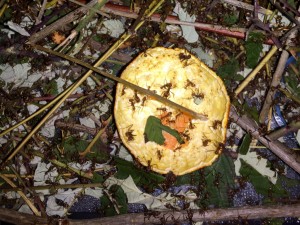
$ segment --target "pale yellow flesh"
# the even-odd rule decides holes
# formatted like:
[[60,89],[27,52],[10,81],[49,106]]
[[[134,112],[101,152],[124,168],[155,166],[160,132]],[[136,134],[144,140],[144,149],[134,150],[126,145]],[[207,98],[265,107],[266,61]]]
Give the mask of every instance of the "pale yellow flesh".
[[[177,150],[166,149],[165,147],[152,142],[145,143],[144,136],[144,131],[147,120],[149,116],[153,116],[160,117],[163,111],[158,108],[167,108],[167,112],[172,112],[172,118],[181,113],[149,97],[135,92],[119,83],[117,86],[114,111],[116,123],[120,137],[125,145],[138,160],[142,164],[149,167],[156,172],[164,174],[171,171],[176,175],[182,175],[212,164],[216,159],[220,153],[221,146],[225,142],[230,102],[224,85],[221,79],[201,61],[183,49],[170,49],[159,47],[150,49],[138,56],[124,71],[120,77],[141,87],[151,90],[155,90],[157,94],[163,95],[167,88],[160,88],[172,82],[172,86],[167,96],[170,100],[175,102],[194,111],[208,116],[208,121],[203,121],[195,119],[191,121],[194,129],[186,128],[185,133],[189,135],[190,139],[187,145],[179,146]],[[199,99],[195,100],[195,96],[203,96],[203,99]]]

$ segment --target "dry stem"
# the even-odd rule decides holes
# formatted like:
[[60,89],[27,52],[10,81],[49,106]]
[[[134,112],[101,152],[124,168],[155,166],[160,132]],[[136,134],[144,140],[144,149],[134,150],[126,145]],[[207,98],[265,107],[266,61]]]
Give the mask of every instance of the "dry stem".
[[236,123],[250,134],[265,146],[269,149],[282,160],[293,169],[300,174],[300,156],[280,142],[276,140],[272,140],[268,135],[264,135],[260,133],[259,128],[255,122],[255,121],[251,119],[246,116],[239,116],[235,110],[234,107],[231,107],[230,116],[233,120]]
[[[193,223],[203,221],[237,220],[267,218],[294,217],[299,217],[300,205],[298,202],[298,204],[288,205],[260,206],[256,206],[222,209],[213,209],[204,211],[194,210],[190,210],[157,212],[151,216],[151,211],[148,215],[144,213],[125,214],[112,217],[105,217],[97,219],[79,220],[59,220],[61,223],[72,225],[80,225],[84,224],[95,225],[101,224],[102,225],[117,225],[121,224],[136,225],[157,224],[161,224],[162,220],[166,224],[172,224],[187,221],[192,221]],[[21,220],[25,224],[49,224],[49,220],[45,218],[42,218],[27,214],[14,211],[8,209],[0,208],[0,217],[2,221],[18,224]]]

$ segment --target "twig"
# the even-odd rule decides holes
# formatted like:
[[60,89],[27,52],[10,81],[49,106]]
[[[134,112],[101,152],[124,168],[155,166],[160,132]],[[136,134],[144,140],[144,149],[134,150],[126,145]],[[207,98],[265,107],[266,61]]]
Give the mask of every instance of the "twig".
[[[275,88],[279,86],[284,70],[285,70],[286,62],[288,59],[289,55],[288,51],[284,50],[283,50],[279,60],[279,62],[277,66],[268,92],[262,109],[260,114],[259,121],[262,123],[264,123],[268,112],[271,106],[273,97],[275,92]],[[290,39],[296,35],[297,35],[298,30],[296,29],[297,30],[293,30],[293,32],[289,33],[289,35],[287,39],[287,42],[290,42]],[[300,17],[297,17],[297,20],[300,20]]]
[[[89,10],[85,7],[81,7],[77,9],[63,17],[64,18],[59,19],[50,25],[49,25],[41,31],[36,33],[32,35],[31,36],[28,41],[29,43],[33,44],[37,42],[47,36],[54,31],[58,29],[65,24],[70,23],[79,18],[82,14],[83,13],[85,13]],[[91,7],[99,1],[97,0],[93,0],[86,5]]]
[[55,123],[55,127],[59,127],[57,128],[72,130],[80,132],[84,132],[89,134],[94,135],[97,133],[97,129],[95,128],[91,128],[80,124],[72,123],[67,123],[60,120],[57,120]]
[[292,122],[290,123],[286,126],[272,132],[273,133],[268,134],[268,137],[273,140],[276,140],[282,136],[283,136],[289,133],[290,132],[294,132],[300,129],[300,121],[296,121],[298,122]]
[[289,98],[299,104],[300,104],[300,98],[296,95],[293,94],[286,90],[282,88],[278,88],[279,92],[280,91]]
[[[22,191],[17,191],[17,193],[21,196],[32,211],[35,215],[40,216],[41,216],[41,214],[31,201],[27,197]],[[17,187],[11,180],[1,174],[0,173],[0,177],[7,183],[14,188]],[[1,217],[0,217],[1,219],[3,218]]]
[[[191,219],[194,222],[209,221],[232,220],[250,219],[269,218],[292,217],[299,217],[300,205],[298,202],[298,204],[286,205],[260,206],[251,206],[235,208],[221,209],[213,209],[202,212],[198,210],[169,211],[153,213],[153,215],[145,213],[139,213],[125,214],[112,217],[105,217],[96,219],[78,220],[73,220],[63,219],[55,222],[65,223],[71,225],[80,225],[84,224],[95,225],[117,225],[121,224],[136,225],[161,224],[161,219],[164,219],[165,224],[185,222]],[[45,218],[41,218],[27,214],[18,212],[12,210],[0,208],[0,216],[2,221],[19,224],[20,220],[26,224],[49,224],[49,221]]]
[[149,90],[136,85],[127,81],[123,79],[112,75],[97,68],[96,67],[84,62],[77,59],[64,54],[59,53],[44,47],[38,45],[34,45],[35,48],[42,51],[61,57],[90,69],[90,71],[93,71],[98,73],[110,79],[118,82],[121,83],[130,88],[136,90],[141,93],[147,95],[149,95],[155,99],[188,114],[192,116],[191,117],[199,119],[203,121],[207,120],[206,116],[195,112],[174,102],[155,93]]
[[256,67],[238,87],[235,91],[235,95],[237,96],[248,84],[252,81],[260,70],[270,59],[277,51],[279,49],[275,46],[274,45],[268,53]]
[[287,60],[289,56],[289,53],[285,50],[282,51],[282,52],[278,63],[274,74],[273,75],[272,81],[268,92],[265,100],[260,114],[259,121],[261,123],[265,123],[266,118],[268,114],[270,108],[272,104],[273,100],[274,93],[276,92],[276,89],[280,83],[283,73],[285,69],[285,65]]
[[92,148],[97,141],[101,136],[107,128],[107,127],[111,121],[112,119],[112,114],[107,121],[107,123],[105,127],[100,130],[99,130],[97,134],[89,144],[86,149],[82,152],[81,152],[78,154],[82,157],[85,157],[86,155],[86,154],[90,153]]
[[[76,83],[74,83],[68,92],[63,95],[63,96],[53,107],[41,120],[31,131],[21,142],[9,155],[5,157],[5,158],[1,163],[1,167],[5,165],[9,161],[20,151],[31,138],[41,127],[49,118],[65,101],[87,78],[91,75],[93,71],[95,71],[101,74],[101,70],[94,68],[99,66],[119,47],[132,36],[132,32],[128,32],[123,34],[120,38],[94,65],[94,67],[88,64],[84,63],[86,67],[91,69],[83,75]],[[159,1],[154,1],[150,4],[149,9],[146,10],[146,14],[143,19],[149,18],[161,5],[165,0],[161,0]],[[135,32],[143,25],[145,20],[141,20],[134,28],[133,26],[133,31]],[[193,117],[197,118],[202,117],[202,120],[204,116],[198,114],[190,110]],[[42,49],[47,52],[52,51],[53,53],[60,54],[49,49],[44,48],[41,46],[39,46],[40,51]],[[74,63],[76,59],[73,58],[66,55],[63,55],[67,58],[73,59]],[[113,79],[118,78],[106,73]],[[130,83],[123,80],[123,83],[126,82],[130,85]],[[179,108],[183,107],[177,104]],[[158,95],[160,99],[163,97]],[[192,113],[195,113],[194,117]],[[187,110],[185,107],[185,111]],[[61,162],[56,162],[59,163]]]
[[42,22],[41,19],[43,16],[47,2],[47,0],[43,0],[43,2],[41,6],[41,8],[39,12],[38,17],[36,19],[35,25],[37,25],[41,23]]
[[[245,39],[246,35],[246,29],[242,28],[236,28],[226,27],[218,25],[214,25],[205,23],[195,22],[193,23],[189,22],[181,21],[175,16],[167,16],[167,18],[163,21],[168,24],[183,25],[192,26],[199,30],[216,33],[221,35],[233,37],[241,39]],[[107,3],[101,10],[108,13],[112,13],[112,14],[130,18],[137,18],[138,16],[137,14],[133,12],[127,7],[116,5],[109,3]],[[149,19],[152,21],[158,22],[162,22],[160,14],[155,14]],[[272,40],[268,39],[265,43],[270,45],[274,44]]]
[[[220,0],[222,1],[240,8],[246,9],[252,11],[254,11],[254,6],[250,4],[243,2],[235,0]],[[264,7],[259,6],[260,7],[256,10],[258,10],[258,14],[259,13],[267,15],[271,15],[273,12],[271,10],[263,8]]]
[[[68,189],[83,188],[83,189],[87,188],[102,187],[103,185],[103,183],[91,183],[87,184],[58,184],[60,185],[53,184],[49,185],[37,186],[27,187],[28,189],[33,190],[53,190],[64,189]],[[13,188],[0,188],[0,191],[4,192],[15,191],[21,191],[25,189],[21,187],[15,187]]]
[[[53,164],[62,168],[68,169],[68,170],[73,172],[79,175],[80,176],[90,179],[93,179],[93,174],[89,172],[87,173],[73,167],[69,166],[66,164],[59,161],[55,159],[46,159]],[[33,155],[40,157],[44,159],[45,156],[41,152],[37,151],[32,151]]]
[[92,7],[87,4],[84,4],[78,1],[74,0],[67,0],[81,6],[90,10],[91,11],[96,12],[94,13],[98,13],[103,16],[106,17],[110,18],[110,15],[103,12],[98,9],[96,9]]
[[260,133],[259,128],[254,121],[246,116],[239,116],[233,107],[231,107],[230,116],[233,120],[236,123],[242,128],[245,130],[255,138],[261,143],[269,149],[282,160],[293,169],[300,174],[300,156],[280,142],[276,140],[272,140],[268,135],[264,135]]

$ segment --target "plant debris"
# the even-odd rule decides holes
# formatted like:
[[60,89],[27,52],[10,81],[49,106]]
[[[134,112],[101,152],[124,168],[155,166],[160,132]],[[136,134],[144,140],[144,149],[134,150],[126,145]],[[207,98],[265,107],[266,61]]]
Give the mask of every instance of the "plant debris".
[[[209,212],[243,206],[253,206],[250,210],[257,211],[255,218],[241,212],[236,216],[231,216],[235,225],[249,219],[257,219],[262,224],[291,224],[298,220],[299,212],[293,212],[300,205],[300,131],[299,45],[299,1],[256,1],[252,3],[233,0],[214,1],[156,1],[74,1],[26,1],[0,1],[0,116],[1,120],[0,149],[0,180],[1,216],[6,209],[35,215],[39,219],[47,218],[47,222],[63,218],[72,224],[72,218],[77,214],[73,210],[83,196],[88,196],[99,202],[90,216],[87,209],[80,211],[91,217],[98,217],[101,224],[111,224],[103,220],[107,217],[123,214],[129,218],[131,212],[144,212],[139,223],[149,222],[165,224],[171,222],[175,224],[183,222],[212,224],[211,220],[224,220],[230,217],[213,217]],[[151,171],[151,160],[146,167],[135,162],[120,140],[113,117],[113,107],[116,82],[104,73],[117,78],[132,59],[149,48],[160,46],[186,49],[201,58],[205,58],[209,65],[223,80],[231,99],[232,106],[226,144],[216,146],[222,154],[213,165],[182,176],[176,176],[171,173],[164,176]],[[190,118],[178,118],[174,125],[166,124],[162,117],[150,116],[143,131],[146,140],[163,145],[169,136],[182,145],[186,139],[180,136],[184,127],[194,128]],[[150,97],[141,98],[138,91],[128,105],[138,111]],[[128,140],[135,138],[135,131],[126,126]],[[276,207],[276,213],[267,214],[263,207]],[[162,90],[166,99],[172,94],[166,85]],[[58,54],[74,58],[85,64],[59,57]],[[54,51],[56,55],[43,52],[42,47]],[[185,89],[191,89],[194,81],[190,80]],[[201,101],[200,93],[195,93],[195,101]],[[211,144],[208,136],[202,145]],[[92,72],[91,68],[96,67],[97,72]],[[128,91],[129,87],[124,87],[123,92]],[[151,82],[148,89],[151,95]],[[157,150],[158,158],[162,154]]]

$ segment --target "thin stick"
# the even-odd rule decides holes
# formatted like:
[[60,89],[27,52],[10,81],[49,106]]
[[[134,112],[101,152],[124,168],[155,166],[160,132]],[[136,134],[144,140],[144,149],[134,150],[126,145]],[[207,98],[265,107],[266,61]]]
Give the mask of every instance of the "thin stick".
[[82,152],[79,153],[80,156],[85,157],[85,155],[89,153],[91,150],[91,149],[94,145],[98,139],[99,139],[106,129],[108,125],[111,121],[112,120],[112,116],[111,115],[107,121],[107,125],[103,128],[100,130],[99,131],[97,134],[89,144],[86,149]]
[[89,64],[72,57],[52,50],[38,45],[34,45],[35,48],[42,51],[61,57],[78,64],[83,66],[108,78],[117,82],[121,83],[130,88],[136,90],[141,93],[147,95],[149,95],[157,100],[161,102],[177,109],[190,115],[195,118],[199,119],[203,121],[207,120],[206,116],[195,112],[174,102],[155,93],[149,90],[136,85],[121,78],[112,75],[92,66]]
[[43,2],[41,6],[41,8],[39,12],[38,17],[36,19],[35,25],[37,25],[41,23],[41,19],[43,16],[47,2],[47,0],[43,0]]
[[73,84],[64,91],[54,98],[52,101],[45,105],[41,108],[35,112],[31,115],[20,122],[9,128],[0,133],[0,137],[6,134],[12,130],[16,128],[30,120],[44,111],[48,108],[55,104],[60,99],[71,89],[74,84]]
[[[254,206],[239,207],[223,209],[212,209],[204,211],[196,210],[166,211],[153,213],[153,215],[145,213],[136,213],[126,214],[110,217],[105,217],[94,219],[88,219],[84,220],[84,224],[95,225],[117,225],[121,224],[136,225],[161,224],[162,220],[166,224],[170,224],[187,222],[192,220],[193,223],[204,221],[212,221],[235,220],[239,224],[240,220],[267,218],[294,217],[299,217],[300,203],[295,203],[297,204],[286,205]],[[0,207],[0,216],[2,221],[17,224],[21,221],[23,221],[27,224],[49,224],[50,222],[45,218],[41,218],[27,214],[18,212]],[[83,220],[70,220],[66,219],[59,222],[73,225],[83,225]],[[58,222],[51,218],[53,222]]]
[[[190,22],[181,21],[175,16],[171,16],[169,15],[163,22],[169,24],[181,25],[192,26],[199,30],[204,31],[211,32],[227,36],[243,39],[246,37],[246,29],[244,28],[225,27],[223,26],[197,22],[192,23]],[[137,14],[133,12],[127,7],[119,5],[115,5],[110,3],[107,3],[101,10],[101,11],[125,17],[132,18],[137,18],[138,16]],[[150,18],[151,21],[160,22],[162,22],[161,18],[161,15],[157,14],[153,14]],[[271,45],[274,44],[272,40],[273,39],[269,39],[264,42]]]
[[239,116],[235,110],[234,107],[231,107],[230,116],[233,120],[236,123],[242,128],[245,130],[255,138],[261,143],[269,149],[282,160],[288,165],[300,174],[300,156],[280,142],[276,140],[272,140],[268,135],[263,136],[265,135],[260,134],[258,127],[254,120],[251,119],[246,116]]
[[[31,201],[27,197],[22,191],[17,191],[17,193],[21,196],[32,211],[35,215],[40,216],[41,216],[41,214]],[[14,188],[18,187],[9,179],[1,174],[0,173],[0,177],[7,183]]]
[[[21,142],[13,152],[11,153],[2,161],[1,166],[2,166],[14,157],[25,145],[31,138],[40,128],[48,119],[64,102],[92,73],[94,71],[90,69],[87,73],[82,76],[71,88],[56,104],[41,120],[31,131]],[[101,65],[115,50],[127,40],[131,37],[131,33],[124,33],[121,37],[94,65],[94,67],[97,67]],[[165,0],[161,0],[151,9],[147,10],[147,14],[145,17],[145,19],[151,16],[154,12],[164,1]],[[145,20],[141,20],[134,29],[134,31],[136,31],[141,27]],[[157,1],[153,1],[154,5]]]
[[[250,4],[235,0],[222,0],[222,1],[240,8],[246,9],[252,11],[254,11],[254,6]],[[259,7],[258,10],[259,13],[267,15],[271,15],[273,12],[271,10],[263,8],[264,7]]]
[[297,122],[292,122],[290,123],[286,126],[272,132],[273,133],[268,134],[268,137],[272,139],[272,140],[276,140],[282,136],[283,136],[290,132],[295,132],[300,129],[300,121],[295,121]]
[[[59,19],[53,23],[44,28],[43,30],[32,35],[30,37],[28,41],[31,44],[33,44],[37,42],[47,36],[54,31],[61,27],[65,24],[72,22],[80,17],[81,13],[85,13],[89,10],[85,7],[81,7],[77,9],[63,17],[64,18]],[[99,1],[97,0],[93,0],[86,5],[90,7],[94,5]]]
[[252,81],[260,70],[270,59],[277,51],[279,49],[275,46],[272,46],[271,50],[268,53],[263,59],[256,67],[247,77],[238,87],[235,91],[235,95],[237,96],[248,84]]
[[280,83],[283,73],[285,69],[285,65],[289,55],[288,51],[284,50],[282,52],[278,63],[274,74],[272,80],[270,87],[265,100],[260,114],[259,121],[261,123],[265,123],[266,118],[268,114],[270,108],[272,104],[273,100],[274,93],[276,92],[276,88]]
[[[27,189],[34,190],[53,190],[64,189],[68,189],[83,188],[83,189],[87,188],[102,187],[103,185],[103,183],[91,183],[87,184],[61,184],[57,185],[55,184],[49,185],[37,186],[27,187]],[[0,188],[0,191],[4,192],[15,191],[21,191],[25,189],[21,187],[14,187],[12,188]]]
[[[79,175],[80,176],[90,179],[94,178],[92,173],[87,173],[73,167],[69,166],[66,164],[59,161],[55,159],[47,159],[47,160],[55,165],[60,167],[63,168],[67,169]],[[32,151],[33,155],[40,157],[44,159],[45,155],[44,157],[43,153],[36,151]]]

